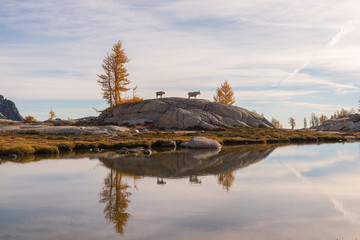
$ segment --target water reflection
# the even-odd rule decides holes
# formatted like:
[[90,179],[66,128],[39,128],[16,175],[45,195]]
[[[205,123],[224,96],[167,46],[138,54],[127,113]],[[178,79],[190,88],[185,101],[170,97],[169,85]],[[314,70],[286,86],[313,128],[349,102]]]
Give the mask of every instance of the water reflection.
[[[132,193],[128,191],[130,187],[124,180],[125,177],[130,177],[125,174],[119,172],[113,169],[110,169],[110,173],[108,175],[104,180],[104,185],[100,194],[99,195],[100,199],[99,202],[105,204],[104,213],[105,218],[109,223],[113,224],[116,232],[122,234],[124,233],[124,229],[130,216],[127,212],[128,205],[130,202],[129,197]],[[141,177],[135,176],[130,176],[135,180]]]
[[115,169],[119,172],[139,176],[145,176],[156,177],[159,183],[163,183],[165,178],[189,178],[191,182],[200,183],[196,176],[213,175],[219,175],[221,179],[220,182],[230,181],[230,173],[240,168],[243,168],[260,161],[268,156],[275,148],[274,146],[259,146],[259,149],[251,150],[244,148],[230,148],[220,151],[219,149],[211,150],[191,150],[156,154],[149,156],[132,156],[113,154],[103,155],[98,158],[104,165],[111,169]]
[[225,148],[220,151],[195,151],[156,154],[148,158],[110,154],[102,156],[76,156],[70,159],[45,160],[22,164],[5,160],[0,166],[0,239],[75,239],[120,239],[205,239],[209,240],[226,239],[355,239],[359,239],[360,215],[360,159],[358,143],[291,146],[278,148],[273,151],[274,145],[257,148],[253,146],[246,146],[239,148]]
[[136,180],[146,176],[156,177],[156,184],[161,185],[167,184],[165,178],[189,178],[189,182],[193,184],[202,184],[198,176],[209,175],[213,175],[217,176],[219,184],[228,192],[231,187],[235,178],[235,173],[236,169],[243,168],[260,161],[265,158],[273,151],[275,147],[266,147],[262,146],[256,151],[253,145],[251,152],[246,148],[229,148],[220,152],[220,149],[210,150],[192,150],[154,154],[150,156],[130,156],[114,154],[101,155],[99,159],[110,171],[104,180],[104,185],[99,195],[100,199],[99,202],[105,204],[104,211],[105,218],[109,223],[113,225],[116,232],[122,235],[124,234],[124,229],[131,215],[128,213],[127,209],[131,201],[129,197],[133,194],[129,191],[131,187],[124,179],[133,179],[134,183],[134,188],[136,188]]

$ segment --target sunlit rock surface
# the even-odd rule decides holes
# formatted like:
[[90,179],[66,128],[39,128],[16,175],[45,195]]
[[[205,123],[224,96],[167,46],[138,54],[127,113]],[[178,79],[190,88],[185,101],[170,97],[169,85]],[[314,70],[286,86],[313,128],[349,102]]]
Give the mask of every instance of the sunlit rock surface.
[[209,101],[202,99],[167,98],[161,99],[150,99],[127,105],[119,106],[111,112],[103,112],[98,118],[98,124],[114,124],[118,125],[131,124],[139,124],[152,123],[155,127],[163,129],[187,129],[191,128],[212,129],[216,129],[220,126],[233,126],[256,127],[262,127],[273,128],[272,124],[259,114],[239,107]]
[[322,131],[331,131],[352,132],[359,132],[360,130],[360,115],[358,114],[354,114],[346,116],[341,116],[338,118],[334,119],[330,119],[321,124],[317,129],[317,130]]

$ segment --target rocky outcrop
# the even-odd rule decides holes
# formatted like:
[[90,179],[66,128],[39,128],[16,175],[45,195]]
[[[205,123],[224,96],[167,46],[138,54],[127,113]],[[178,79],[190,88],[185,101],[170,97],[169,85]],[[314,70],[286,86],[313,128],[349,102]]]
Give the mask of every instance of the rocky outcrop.
[[16,121],[23,121],[23,119],[18,110],[13,102],[7,99],[5,99],[1,94],[0,97],[0,119],[6,119]]
[[360,115],[358,114],[354,114],[352,115],[345,116],[341,116],[338,118],[334,119],[330,119],[321,124],[317,129],[319,131],[324,131],[345,132],[359,132],[360,130]]
[[262,127],[273,128],[272,124],[259,114],[239,107],[213,102],[207,100],[201,99],[167,98],[157,99],[146,100],[131,104],[119,106],[111,112],[103,112],[97,119],[97,124],[114,124],[118,125],[133,124],[141,124],[152,123],[156,128],[165,129],[181,129],[198,128],[211,130],[216,129],[220,126]]

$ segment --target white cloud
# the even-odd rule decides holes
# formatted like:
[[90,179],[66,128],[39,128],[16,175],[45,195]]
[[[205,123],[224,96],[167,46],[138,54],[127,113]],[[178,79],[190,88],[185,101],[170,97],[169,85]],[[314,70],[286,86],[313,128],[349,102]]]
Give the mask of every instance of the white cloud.
[[[99,98],[99,88],[96,83],[96,74],[101,72],[101,60],[115,42],[121,39],[128,55],[132,60],[128,65],[131,81],[139,86],[139,93],[146,98],[152,98],[154,90],[163,89],[171,96],[183,96],[186,92],[194,89],[203,91],[202,97],[211,99],[216,87],[227,78],[236,90],[237,100],[265,100],[302,102],[305,96],[312,96],[319,93],[328,94],[351,94],[357,100],[359,85],[357,80],[360,75],[360,34],[355,27],[360,19],[358,12],[360,5],[356,0],[343,1],[327,0],[314,1],[304,0],[285,1],[247,0],[241,1],[199,0],[193,1],[185,0],[173,2],[163,1],[107,1],[91,0],[50,2],[46,1],[14,1],[6,0],[0,2],[0,35],[5,36],[0,43],[0,68],[2,72],[0,83],[1,94],[9,98],[70,98],[74,99]],[[280,88],[270,88],[284,79],[288,79],[282,83]],[[350,102],[343,100],[337,104],[348,106]],[[323,106],[336,104],[323,102]],[[303,67],[312,71],[302,72]],[[36,89],[37,95],[31,94]],[[323,48],[328,44],[331,48]],[[279,107],[279,111],[285,111]]]

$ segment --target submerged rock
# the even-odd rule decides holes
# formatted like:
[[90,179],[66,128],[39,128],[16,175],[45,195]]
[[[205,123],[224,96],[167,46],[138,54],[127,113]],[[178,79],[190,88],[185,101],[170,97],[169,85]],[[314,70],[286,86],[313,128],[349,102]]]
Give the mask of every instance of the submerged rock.
[[260,127],[273,128],[272,124],[259,114],[239,107],[209,101],[202,99],[168,98],[150,99],[126,105],[122,105],[116,108],[111,112],[103,112],[97,119],[95,124],[114,124],[118,125],[135,124],[145,124],[152,123],[156,128],[165,129],[182,129],[197,128],[210,130],[219,128],[221,126],[231,126]]

